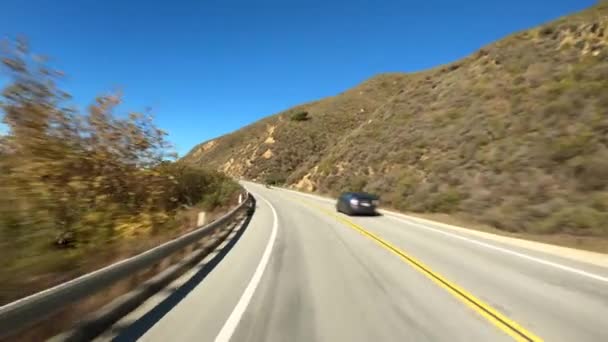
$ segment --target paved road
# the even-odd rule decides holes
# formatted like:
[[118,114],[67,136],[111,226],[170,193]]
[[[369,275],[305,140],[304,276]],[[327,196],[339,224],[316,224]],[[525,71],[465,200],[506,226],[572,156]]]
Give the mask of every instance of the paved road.
[[463,233],[448,232],[391,215],[352,218],[336,213],[331,203],[280,189],[269,189],[253,184],[246,184],[258,199],[256,212],[250,224],[219,264],[208,274],[198,276],[170,291],[181,291],[181,295],[149,306],[141,316],[120,322],[115,340],[172,341],[484,341],[532,340],[561,341],[608,341],[608,269],[508,246]]

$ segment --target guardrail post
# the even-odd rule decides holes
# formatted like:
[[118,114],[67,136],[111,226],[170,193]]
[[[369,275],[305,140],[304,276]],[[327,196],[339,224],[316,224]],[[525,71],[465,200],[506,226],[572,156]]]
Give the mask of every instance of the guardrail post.
[[206,212],[203,211],[198,213],[197,222],[197,227],[202,227],[206,222]]

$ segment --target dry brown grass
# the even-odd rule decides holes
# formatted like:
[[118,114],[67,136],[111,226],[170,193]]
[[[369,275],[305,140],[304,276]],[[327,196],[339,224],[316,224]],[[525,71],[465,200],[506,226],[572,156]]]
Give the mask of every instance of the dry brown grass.
[[[342,94],[287,110],[217,139],[213,150],[201,152],[198,146],[184,159],[190,163],[210,165],[234,175],[256,180],[270,180],[274,183],[296,184],[305,176],[312,182],[316,191],[335,195],[342,190],[362,189],[380,194],[387,205],[405,211],[465,214],[504,231],[579,236],[608,236],[608,19],[608,4],[602,3],[587,10],[552,22],[535,29],[517,33],[482,49],[461,61],[413,74],[386,74],[377,76]],[[261,159],[268,126],[274,126],[273,158]],[[288,119],[291,114],[307,111],[311,120],[296,122]]]

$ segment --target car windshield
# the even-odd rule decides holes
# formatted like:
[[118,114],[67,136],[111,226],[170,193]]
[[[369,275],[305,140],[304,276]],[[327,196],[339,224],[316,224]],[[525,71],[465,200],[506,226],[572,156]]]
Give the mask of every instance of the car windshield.
[[351,196],[352,198],[356,198],[362,200],[377,200],[378,198],[378,196],[372,194],[366,193],[352,193]]
[[0,6],[0,341],[62,340],[175,341],[491,341],[608,341],[608,0],[431,0],[427,1],[277,0],[136,1],[114,0],[4,0]]

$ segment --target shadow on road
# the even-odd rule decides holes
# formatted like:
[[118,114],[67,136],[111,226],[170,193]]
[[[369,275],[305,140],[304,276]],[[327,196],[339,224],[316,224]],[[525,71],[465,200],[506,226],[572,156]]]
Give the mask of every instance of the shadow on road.
[[[111,332],[117,335],[112,341],[120,342],[135,341],[140,338],[190,293],[195,288],[203,281],[206,277],[222,260],[235,245],[249,225],[254,212],[250,212],[243,225],[236,234],[223,248],[219,247],[215,249],[212,253],[217,253],[216,256],[204,264],[199,264],[195,267],[199,268],[195,275],[180,287],[173,290],[169,289],[164,289],[174,292],[151,310],[131,324],[120,326],[120,324],[116,324],[111,328]],[[254,198],[252,207],[256,209],[256,199]]]
[[356,217],[362,217],[360,218],[371,217],[369,218],[384,216],[383,214],[379,212],[374,212],[376,213],[370,214],[355,213],[347,215],[347,216]]

